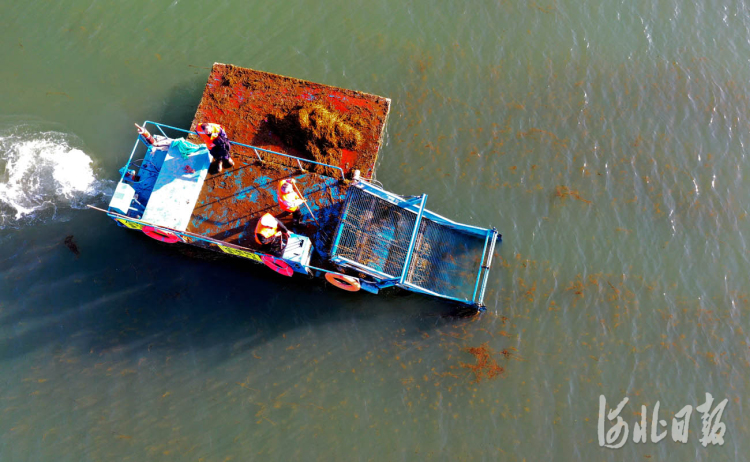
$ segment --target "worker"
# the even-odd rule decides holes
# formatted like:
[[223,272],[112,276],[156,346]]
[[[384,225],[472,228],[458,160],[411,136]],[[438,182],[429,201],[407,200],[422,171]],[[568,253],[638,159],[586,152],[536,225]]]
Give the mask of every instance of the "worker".
[[211,165],[209,171],[213,173],[220,173],[223,168],[229,168],[235,166],[230,152],[231,146],[229,140],[225,131],[221,125],[213,123],[199,123],[196,130],[198,134],[209,150],[211,155],[214,160]]
[[262,249],[270,251],[277,255],[282,255],[289,237],[289,231],[279,220],[269,213],[265,213],[258,222],[255,231],[255,239]]
[[300,206],[306,201],[297,194],[294,185],[297,182],[293,179],[279,180],[277,193],[279,205],[284,212],[292,213],[293,221],[294,224],[299,223],[301,216]]

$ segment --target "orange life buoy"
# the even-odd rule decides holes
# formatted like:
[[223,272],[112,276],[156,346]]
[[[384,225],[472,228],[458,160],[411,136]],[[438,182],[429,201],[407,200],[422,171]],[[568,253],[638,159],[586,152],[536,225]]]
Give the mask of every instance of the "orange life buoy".
[[346,291],[355,292],[360,290],[360,284],[359,279],[338,273],[333,273],[329,272],[325,274],[325,279],[332,284],[337,287],[341,289]]
[[146,235],[154,239],[167,243],[171,243],[182,242],[182,239],[177,235],[170,232],[159,229],[152,226],[145,226],[141,229]]
[[264,264],[270,268],[278,273],[288,277],[292,276],[293,270],[285,261],[281,259],[275,258],[269,255],[264,255],[261,259]]

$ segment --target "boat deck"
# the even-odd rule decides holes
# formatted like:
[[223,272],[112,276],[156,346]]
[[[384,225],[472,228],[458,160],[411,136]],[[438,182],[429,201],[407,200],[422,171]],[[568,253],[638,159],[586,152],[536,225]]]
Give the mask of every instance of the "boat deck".
[[304,205],[300,209],[302,216],[300,224],[294,231],[312,238],[317,250],[324,250],[334,227],[340,206],[346,192],[346,185],[334,178],[274,163],[257,161],[242,155],[234,156],[235,166],[213,175],[209,174],[205,181],[192,213],[187,231],[240,246],[252,248],[256,247],[253,234],[258,220],[264,213],[270,213],[280,219],[289,227],[291,216],[280,209],[277,199],[277,183],[283,179],[294,178],[301,193],[307,201],[314,216]]
[[[234,145],[231,150],[236,166],[221,173],[207,175],[193,211],[187,231],[245,247],[256,247],[253,234],[259,218],[268,211],[288,225],[292,216],[285,216],[277,204],[277,181],[294,177],[314,216],[303,205],[301,225],[294,231],[312,238],[318,256],[325,256],[346,189],[341,174],[348,176],[356,169],[365,177],[373,177],[378,153],[383,140],[384,128],[390,107],[390,100],[379,96],[230,65],[214,63],[192,124],[191,131],[201,122],[214,122],[223,126]],[[355,130],[358,141],[356,146],[345,146],[338,137],[340,129]],[[317,111],[330,119],[313,121],[313,112],[308,112],[310,124],[306,129],[300,126],[300,114],[305,111]],[[301,161],[253,149],[249,145],[313,162]],[[327,130],[314,130],[312,125],[330,123]],[[323,167],[312,162],[332,165],[338,169]],[[194,134],[191,140],[201,143]]]

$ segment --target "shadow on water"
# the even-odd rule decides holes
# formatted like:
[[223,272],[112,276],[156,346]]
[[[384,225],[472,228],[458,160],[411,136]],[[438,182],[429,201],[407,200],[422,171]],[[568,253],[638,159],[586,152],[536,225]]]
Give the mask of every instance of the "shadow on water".
[[[184,350],[210,349],[219,361],[228,354],[260,347],[274,338],[296,329],[325,324],[368,322],[377,318],[388,319],[385,324],[425,331],[455,319],[456,308],[445,302],[413,294],[373,294],[341,292],[321,280],[298,275],[288,278],[275,274],[263,265],[193,247],[158,243],[139,233],[119,228],[102,214],[81,210],[74,221],[12,231],[0,244],[0,360],[11,360],[41,349],[75,349],[81,353],[117,352],[126,355],[144,349]],[[205,83],[205,74],[195,75],[187,83],[174,87],[165,101],[166,106],[158,121],[178,127],[189,128]],[[73,235],[81,256],[74,255],[64,243],[65,236]]]
[[396,325],[412,332],[427,331],[453,321],[454,307],[443,302],[416,295],[378,295],[342,292],[317,279],[296,275],[291,279],[278,275],[262,265],[202,249],[182,245],[172,246],[155,242],[139,233],[115,227],[105,218],[99,217],[98,227],[81,230],[74,236],[82,254],[77,258],[62,242],[67,233],[47,230],[61,239],[26,240],[13,252],[3,252],[8,257],[0,258],[0,293],[4,294],[0,311],[0,360],[11,360],[41,349],[64,351],[72,348],[80,354],[114,353],[126,356],[154,350],[163,350],[170,353],[201,350],[215,362],[244,351],[260,348],[275,338],[297,330],[306,330],[327,324],[334,327],[387,319],[386,325]]

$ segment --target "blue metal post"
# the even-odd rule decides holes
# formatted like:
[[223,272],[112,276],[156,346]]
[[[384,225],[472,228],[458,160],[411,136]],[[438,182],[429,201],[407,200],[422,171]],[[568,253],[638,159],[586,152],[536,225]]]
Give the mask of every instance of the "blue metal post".
[[419,230],[427,196],[427,194],[423,194],[421,199],[419,211],[415,222],[415,226],[411,237],[410,242],[403,269],[399,280],[399,284],[403,284],[406,278],[406,274],[407,274],[415,244],[416,238]]
[[331,248],[330,254],[332,257],[335,256],[338,246],[340,240],[342,235],[343,229],[348,212],[348,200],[343,207],[344,211],[342,215],[337,228],[336,237],[334,242]]
[[490,246],[487,263],[487,271],[484,276],[484,278],[481,289],[478,299],[475,303],[479,304],[483,304],[483,300],[486,288],[489,272],[491,266],[494,250],[498,235],[497,230],[493,228],[492,233],[493,233],[492,240]]
[[482,256],[477,275],[477,279],[475,285],[474,292],[472,296],[472,302],[475,302],[478,288],[479,288],[479,283],[481,278],[482,268],[484,264],[485,254],[490,236],[494,232],[488,229],[486,236]]

